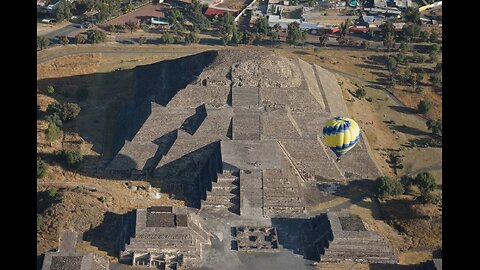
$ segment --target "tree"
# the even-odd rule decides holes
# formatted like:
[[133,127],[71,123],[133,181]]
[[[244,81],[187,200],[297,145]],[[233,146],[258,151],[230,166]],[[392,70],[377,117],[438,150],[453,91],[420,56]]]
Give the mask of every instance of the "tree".
[[138,24],[136,22],[132,21],[129,21],[125,23],[125,28],[130,30],[131,34],[134,31],[138,30],[139,28]]
[[387,57],[386,62],[386,68],[391,72],[389,73],[393,73],[393,70],[396,69],[398,64],[396,60],[394,59],[396,58],[391,57]]
[[107,35],[103,32],[98,30],[89,30],[87,33],[87,40],[90,44],[94,44],[98,43],[105,42],[106,36]]
[[63,45],[65,45],[69,44],[69,38],[66,36],[61,36],[57,39],[59,39],[59,43]]
[[439,73],[442,72],[442,62],[440,62],[436,64],[435,68],[435,72]]
[[316,5],[317,4],[317,0],[307,0],[307,3],[309,7],[312,7]]
[[399,181],[386,176],[382,176],[378,178],[377,178],[374,185],[374,192],[379,198],[383,199],[389,196],[393,196],[403,194],[404,190],[402,185]]
[[260,18],[256,19],[253,27],[253,32],[258,34],[260,39],[263,39],[263,37],[269,34],[271,30],[271,27],[270,27],[266,18],[267,17],[258,17]]
[[276,42],[280,40],[280,36],[278,31],[271,31],[270,35],[270,39],[272,42]]
[[140,36],[138,40],[138,43],[141,45],[145,43],[146,43],[147,40],[145,36]]
[[185,43],[188,44],[194,43],[194,44],[198,43],[200,39],[194,32],[190,32],[185,38]]
[[400,53],[401,53],[405,55],[409,52],[408,45],[406,42],[401,42],[399,48]]
[[319,45],[322,46],[326,46],[326,44],[329,39],[329,38],[328,34],[323,34],[319,36]]
[[395,42],[394,35],[392,33],[388,32],[385,36],[383,43],[383,44],[387,49],[388,53],[394,46],[395,48]]
[[423,92],[423,87],[419,85],[417,85],[414,89],[415,92],[419,94]]
[[402,53],[404,52],[399,52],[397,55],[396,59],[398,63],[405,63],[407,58],[406,54]]
[[299,45],[304,43],[306,39],[306,35],[300,28],[300,24],[297,22],[292,22],[292,23],[288,25],[288,29],[287,42],[292,45]]
[[64,103],[60,105],[60,110],[58,113],[62,121],[66,122],[74,120],[78,115],[80,113],[81,109],[77,104],[73,103]]
[[411,191],[411,188],[415,182],[415,179],[406,175],[405,175],[400,178],[400,182],[402,185],[404,189],[405,194],[406,193]]
[[221,32],[224,36],[226,35],[230,36],[229,39],[231,39],[232,34],[233,36],[234,29],[236,29],[236,26],[234,21],[234,17],[228,12],[226,12],[221,18],[219,22],[220,26],[221,26],[222,32]]
[[418,103],[417,108],[418,112],[422,114],[426,114],[430,109],[431,108],[431,104],[428,101],[422,100]]
[[50,43],[49,39],[47,37],[43,36],[39,36],[38,38],[37,36],[37,50],[42,50],[48,47]]
[[348,34],[348,30],[351,24],[351,23],[350,19],[345,20],[347,21],[341,23],[339,28],[340,32],[340,36],[343,37],[344,37]]
[[211,24],[207,17],[205,16],[200,12],[196,12],[192,14],[190,20],[193,25],[194,29],[198,29],[202,31],[206,30],[211,27]]
[[61,108],[61,107],[60,103],[56,102],[52,103],[47,106],[46,112],[48,115],[52,115],[57,114],[60,112]]
[[421,32],[421,29],[419,25],[417,24],[411,23],[407,23],[403,26],[402,31],[402,36],[405,41],[409,41],[416,40],[419,36]]
[[76,44],[84,44],[86,40],[85,36],[82,34],[78,34],[75,36],[75,40]]
[[403,18],[404,18],[406,22],[410,22],[418,24],[419,22],[420,24],[420,13],[418,9],[419,8],[412,7],[408,7],[403,13]]
[[55,19],[59,22],[70,19],[72,15],[71,12],[70,7],[66,0],[60,0],[56,10],[54,11],[54,15]]
[[171,44],[174,43],[174,38],[172,34],[168,33],[164,33],[164,35],[163,33],[160,39],[161,43],[167,44]]
[[48,170],[48,164],[47,164],[42,160],[39,157],[37,160],[37,179],[43,178],[46,174]]
[[366,91],[363,86],[359,86],[355,92],[355,96],[359,99],[361,100],[362,98],[366,96]]
[[[243,38],[243,33],[239,31],[235,28],[232,35],[231,42],[234,44],[240,44]],[[278,38],[278,33],[276,32],[272,32],[272,39],[274,39],[273,34],[274,33],[276,33]]]
[[174,24],[175,22],[182,23],[183,23],[184,19],[184,17],[182,13],[181,13],[179,9],[171,9],[167,12],[166,17],[167,21],[168,20],[170,24]]
[[424,173],[419,173],[415,178],[415,183],[419,189],[421,194],[421,196],[424,200],[425,202],[427,198],[428,198],[432,191],[434,191],[436,187],[435,178],[431,174],[427,172],[422,172]]
[[426,123],[428,130],[431,130],[433,134],[438,136],[442,136],[442,121],[440,120],[436,121],[436,120],[429,119]]
[[421,42],[426,42],[429,38],[430,35],[429,34],[427,31],[420,31],[419,36],[420,43]]
[[430,80],[432,84],[433,87],[437,89],[440,89],[442,85],[442,79],[440,74],[438,72],[437,74],[433,74],[430,76]]
[[389,167],[393,169],[395,175],[397,175],[397,170],[399,169],[403,169],[404,165],[403,167],[402,161],[403,163],[403,158],[400,154],[395,152],[391,152],[389,155],[389,160],[388,158],[387,162],[389,165]]
[[50,93],[50,95],[54,94],[55,90],[53,86],[52,85],[48,85],[50,86],[47,86],[47,90],[46,90],[49,95]]
[[420,71],[416,73],[416,82],[419,86],[420,85],[422,84],[424,79],[424,75],[423,71]]
[[363,49],[368,50],[370,47],[370,42],[368,41],[364,41],[366,40],[362,41],[361,46]]
[[83,159],[83,155],[77,150],[73,151],[64,151],[64,158],[68,165],[73,166],[78,166]]
[[430,32],[429,41],[433,43],[438,43],[439,41],[439,34],[436,30],[433,30]]
[[60,137],[61,131],[59,127],[53,122],[49,122],[48,127],[45,131],[45,137],[48,142],[52,142],[56,140]]
[[184,32],[185,30],[185,28],[181,22],[175,21],[171,27],[169,28],[176,34],[177,34],[181,32]]

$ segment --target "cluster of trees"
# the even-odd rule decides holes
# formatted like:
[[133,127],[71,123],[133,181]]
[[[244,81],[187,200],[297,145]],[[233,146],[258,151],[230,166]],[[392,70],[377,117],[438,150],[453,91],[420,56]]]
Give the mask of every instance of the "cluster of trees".
[[53,154],[57,157],[64,161],[68,166],[75,167],[79,166],[79,165],[83,159],[83,156],[79,150],[73,150],[73,151],[62,149],[64,150],[55,150]]
[[69,3],[65,0],[59,0],[59,3],[56,10],[54,12],[54,18],[58,21],[56,22],[61,22],[65,20],[69,20],[70,19],[72,15]]
[[86,41],[91,44],[93,44],[105,42],[106,37],[106,33],[102,31],[96,30],[89,30],[87,33]]
[[428,172],[418,173],[415,178],[413,178],[406,175],[402,176],[399,180],[385,176],[377,178],[373,187],[373,191],[375,195],[382,199],[389,197],[395,196],[412,192],[412,187],[415,186],[417,187],[420,193],[420,198],[422,202],[434,202],[436,198],[432,193],[436,188],[435,178]]
[[118,32],[122,32],[127,31],[127,30],[131,32],[135,31],[139,29],[139,27],[137,23],[133,21],[129,21],[124,24],[112,24],[107,27],[107,31],[116,33]]
[[66,122],[74,120],[78,115],[80,113],[81,109],[78,105],[78,104],[68,102],[64,103],[60,103],[56,102],[49,105],[48,106],[46,111],[49,116],[58,116],[58,117],[61,121]]

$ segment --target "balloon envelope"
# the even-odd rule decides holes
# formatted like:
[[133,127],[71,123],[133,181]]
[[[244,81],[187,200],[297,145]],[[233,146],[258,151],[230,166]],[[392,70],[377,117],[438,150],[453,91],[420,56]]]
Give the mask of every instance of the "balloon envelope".
[[336,117],[326,121],[323,130],[323,139],[326,145],[339,157],[347,152],[353,148],[356,144],[360,138],[360,129],[357,123],[353,120],[349,118],[343,117]]

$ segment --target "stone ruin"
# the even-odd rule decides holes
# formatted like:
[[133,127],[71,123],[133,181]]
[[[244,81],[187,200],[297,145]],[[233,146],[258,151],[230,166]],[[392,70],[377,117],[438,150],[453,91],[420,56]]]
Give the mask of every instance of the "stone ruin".
[[398,258],[390,244],[381,236],[377,233],[368,229],[368,228],[359,216],[341,212],[329,212],[329,213],[312,218],[310,225],[312,237],[308,245],[317,252],[320,262],[335,262],[350,261],[372,263],[380,263],[393,264],[398,263]]
[[77,241],[77,233],[72,231],[63,231],[60,237],[58,252],[48,252],[46,253],[43,261],[42,270],[109,270],[109,261],[105,258],[92,253],[87,253],[75,252],[75,248]]
[[[349,116],[341,91],[334,75],[322,68],[299,59],[287,59],[267,50],[223,50],[203,53],[171,61],[166,61],[136,68],[135,75],[134,102],[122,109],[117,126],[118,136],[114,141],[114,157],[104,172],[118,177],[134,179],[146,179],[156,186],[185,200],[187,206],[198,210],[188,213],[180,208],[164,209],[155,208],[139,209],[125,216],[121,260],[138,265],[190,265],[202,260],[201,246],[209,242],[209,234],[202,229],[203,220],[194,217],[201,212],[228,218],[223,221],[240,221],[251,226],[245,232],[238,231],[234,241],[239,251],[291,249],[317,261],[336,262],[347,260],[394,263],[398,262],[390,246],[377,234],[371,231],[357,218],[334,213],[308,218],[304,194],[317,183],[346,183],[351,180],[374,179],[381,174],[370,155],[368,143],[364,136],[354,148],[337,163],[336,156],[322,143],[321,132],[325,120],[334,116]],[[297,240],[302,242],[303,247],[298,249],[287,243],[288,239],[277,236],[289,234],[273,224],[274,219],[295,219],[306,226]],[[272,220],[271,227],[248,222],[268,220]]]
[[138,209],[125,215],[123,219],[123,230],[120,237],[122,244],[119,261],[133,265],[150,266],[175,269],[179,266],[186,265],[193,265],[197,260],[201,259],[201,246],[205,244],[209,244],[209,237],[207,233],[197,225],[198,223],[192,215],[187,213],[185,208],[154,206],[150,208],[146,209]]
[[234,235],[234,245],[238,251],[249,252],[274,252],[279,250],[279,245],[277,232],[274,227],[262,227],[242,226],[237,227],[233,227]]

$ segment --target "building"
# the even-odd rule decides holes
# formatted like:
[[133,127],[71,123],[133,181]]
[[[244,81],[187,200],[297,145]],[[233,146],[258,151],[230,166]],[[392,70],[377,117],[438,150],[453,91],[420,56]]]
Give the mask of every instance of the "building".
[[214,6],[209,6],[203,15],[208,16],[222,15],[227,12],[228,12],[232,15],[238,12],[238,10],[224,7]]
[[124,226],[121,238],[124,241],[123,248],[120,254],[120,261],[133,265],[137,265],[159,267],[169,267],[174,270],[178,266],[185,265],[189,265],[201,256],[201,244],[209,244],[209,235],[199,226],[198,217],[188,214],[186,208],[181,208],[165,206],[153,206],[146,209],[138,209],[125,215],[123,220]]

